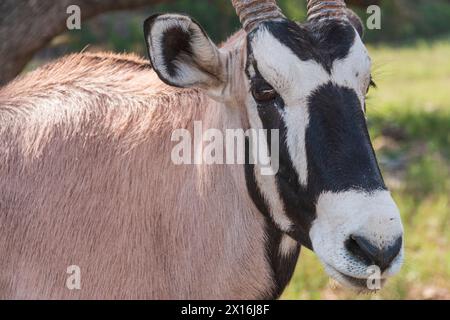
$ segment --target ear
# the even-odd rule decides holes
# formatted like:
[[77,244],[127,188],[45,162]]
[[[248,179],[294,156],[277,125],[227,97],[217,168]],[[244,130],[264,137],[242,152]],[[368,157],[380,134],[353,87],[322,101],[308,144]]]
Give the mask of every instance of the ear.
[[189,17],[183,15],[173,14],[167,14],[163,15],[155,15],[148,18],[144,23],[144,30],[148,51],[152,66],[162,81],[173,86],[186,88],[193,87],[198,87],[207,90],[216,90],[223,86],[226,78],[224,58],[218,49],[198,23]]
[[347,17],[350,22],[357,31],[361,38],[363,38],[364,34],[364,25],[362,21],[359,17],[354,11],[350,9],[346,9],[347,11]]

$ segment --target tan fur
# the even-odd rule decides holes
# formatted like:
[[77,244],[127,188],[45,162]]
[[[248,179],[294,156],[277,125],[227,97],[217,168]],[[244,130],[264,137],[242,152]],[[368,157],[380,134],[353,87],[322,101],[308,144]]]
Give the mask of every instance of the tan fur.
[[[175,166],[169,159],[174,142],[169,141],[172,130],[178,128],[192,129],[194,120],[202,120],[204,128],[230,128],[247,126],[242,110],[214,102],[199,91],[170,88],[161,82],[145,61],[132,56],[75,54],[33,72],[0,89],[0,299],[82,299],[105,298],[142,299],[261,298],[273,289],[270,267],[264,250],[265,230],[264,220],[249,198],[242,166]],[[81,267],[81,290],[66,289],[67,269],[71,264]],[[242,32],[231,42],[241,41]]]

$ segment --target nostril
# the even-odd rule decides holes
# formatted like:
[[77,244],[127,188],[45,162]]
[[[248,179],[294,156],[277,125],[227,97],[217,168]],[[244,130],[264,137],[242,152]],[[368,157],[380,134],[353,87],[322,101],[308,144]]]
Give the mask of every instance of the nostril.
[[373,249],[371,253],[369,250],[370,246],[371,247],[370,243],[367,247],[367,245],[362,246],[359,244],[363,241],[360,240],[364,238],[362,238],[357,236],[352,236],[346,241],[345,245],[348,251],[351,253],[357,258],[367,265],[372,265],[373,263],[374,250]]
[[382,248],[378,247],[365,238],[360,236],[352,236],[346,241],[345,245],[348,251],[354,255],[357,258],[367,265],[377,265],[383,272],[387,269],[400,252],[402,245],[402,237],[399,237],[392,245]]

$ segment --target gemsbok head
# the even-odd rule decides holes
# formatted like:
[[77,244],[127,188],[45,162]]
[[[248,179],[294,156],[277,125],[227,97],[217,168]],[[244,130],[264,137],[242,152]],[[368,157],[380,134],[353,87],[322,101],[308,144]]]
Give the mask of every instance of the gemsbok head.
[[170,86],[200,89],[212,99],[224,104],[229,108],[242,110],[251,129],[279,129],[279,171],[273,176],[262,176],[254,166],[247,166],[246,179],[249,192],[258,208],[266,213],[279,230],[315,252],[331,277],[348,286],[359,289],[365,288],[370,268],[378,265],[382,282],[399,271],[403,258],[403,230],[399,212],[383,180],[368,133],[365,116],[365,98],[373,82],[371,76],[371,60],[362,40],[363,27],[361,21],[346,6],[343,0],[308,0],[308,22],[298,23],[286,18],[274,0],[231,0],[245,31],[245,36],[231,47],[219,48],[212,42],[199,24],[187,16],[172,14],[151,16],[145,23],[145,32],[151,63],[161,80]]

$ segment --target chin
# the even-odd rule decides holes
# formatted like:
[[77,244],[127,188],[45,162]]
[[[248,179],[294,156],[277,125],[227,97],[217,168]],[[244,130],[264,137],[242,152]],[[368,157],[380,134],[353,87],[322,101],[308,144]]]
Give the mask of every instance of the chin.
[[325,263],[325,269],[328,275],[343,287],[353,291],[359,294],[372,294],[377,292],[383,288],[387,281],[387,278],[379,278],[379,287],[371,289],[369,286],[370,279],[361,277],[354,277],[343,273],[339,271],[330,265]]
[[355,292],[359,294],[371,294],[376,293],[382,289],[386,284],[388,280],[397,274],[400,270],[402,266],[403,262],[403,251],[396,259],[395,259],[390,267],[382,273],[380,277],[377,281],[376,286],[374,286],[374,279],[364,275],[360,273],[356,274],[352,274],[348,272],[343,272],[335,267],[329,263],[322,261],[323,264],[328,275],[342,286]]

